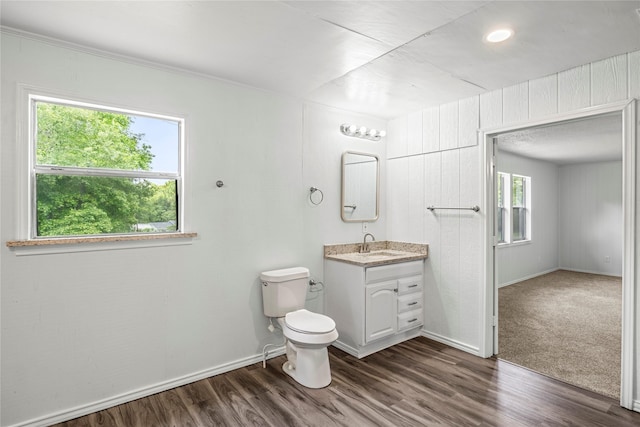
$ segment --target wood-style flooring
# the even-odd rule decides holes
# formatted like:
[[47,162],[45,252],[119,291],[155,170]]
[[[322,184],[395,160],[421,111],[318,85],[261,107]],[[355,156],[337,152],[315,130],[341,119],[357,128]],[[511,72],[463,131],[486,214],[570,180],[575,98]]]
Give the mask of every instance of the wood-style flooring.
[[503,361],[479,358],[425,338],[419,337],[359,360],[333,347],[329,349],[333,381],[327,388],[315,390],[303,388],[280,370],[286,356],[270,359],[265,370],[258,364],[213,377],[57,425],[61,427],[98,426],[174,426],[179,427],[202,426],[431,426],[594,426],[640,426],[640,414],[620,408],[617,401],[552,379]]

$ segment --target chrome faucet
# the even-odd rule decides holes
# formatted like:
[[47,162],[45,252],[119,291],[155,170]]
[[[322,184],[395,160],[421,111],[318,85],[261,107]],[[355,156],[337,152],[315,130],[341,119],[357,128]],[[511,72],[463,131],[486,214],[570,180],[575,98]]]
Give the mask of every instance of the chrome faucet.
[[370,233],[366,233],[364,236],[364,238],[362,246],[360,250],[360,253],[368,253],[371,251],[370,250],[367,243],[367,236],[370,236],[372,239],[372,241],[375,241],[375,237]]

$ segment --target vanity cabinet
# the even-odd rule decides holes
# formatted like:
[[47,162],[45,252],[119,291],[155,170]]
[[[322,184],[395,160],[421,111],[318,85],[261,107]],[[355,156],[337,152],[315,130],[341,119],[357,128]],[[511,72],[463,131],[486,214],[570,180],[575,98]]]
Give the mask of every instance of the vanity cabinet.
[[335,322],[340,337],[333,345],[359,358],[419,335],[420,328],[423,324],[423,274],[424,264],[422,260],[370,267],[354,265],[332,260],[325,260],[325,278],[326,312]]

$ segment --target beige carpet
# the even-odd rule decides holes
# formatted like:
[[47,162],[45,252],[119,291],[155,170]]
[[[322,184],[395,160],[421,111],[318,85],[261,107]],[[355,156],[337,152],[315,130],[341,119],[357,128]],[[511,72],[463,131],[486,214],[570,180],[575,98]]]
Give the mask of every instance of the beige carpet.
[[621,310],[622,298],[620,278],[559,270],[554,272],[499,289],[499,358],[526,367],[562,381],[612,397],[619,399],[621,351]]

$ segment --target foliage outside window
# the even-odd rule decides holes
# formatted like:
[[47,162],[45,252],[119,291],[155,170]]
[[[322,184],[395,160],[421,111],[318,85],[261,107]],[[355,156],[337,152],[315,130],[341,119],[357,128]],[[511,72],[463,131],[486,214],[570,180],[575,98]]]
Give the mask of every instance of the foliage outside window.
[[525,177],[513,175],[511,180],[512,186],[512,205],[511,203],[512,211],[512,242],[527,240],[526,229],[526,202],[525,197],[526,185],[526,181]]
[[496,214],[497,218],[496,231],[496,236],[499,244],[506,244],[531,240],[531,235],[530,226],[531,206],[530,177],[498,172],[497,179],[497,207]]
[[180,160],[183,120],[131,112],[46,97],[30,96],[31,109],[32,173],[31,221],[32,237],[80,236],[113,234],[158,233],[180,231],[179,198],[181,182]]
[[506,238],[504,230],[505,226],[506,214],[506,208],[505,197],[509,195],[505,193],[505,182],[508,178],[507,179],[508,175],[503,173],[498,173],[497,178],[498,178],[497,185],[497,199],[498,199],[496,215],[497,215],[497,225],[496,234],[498,239],[498,243],[506,243],[505,237]]

